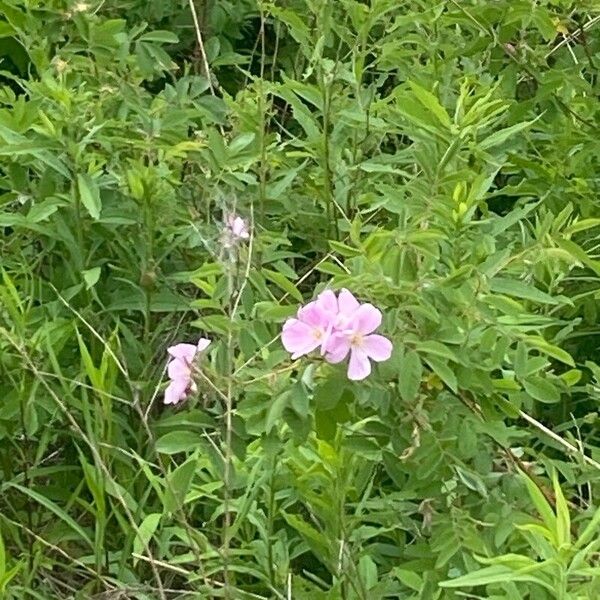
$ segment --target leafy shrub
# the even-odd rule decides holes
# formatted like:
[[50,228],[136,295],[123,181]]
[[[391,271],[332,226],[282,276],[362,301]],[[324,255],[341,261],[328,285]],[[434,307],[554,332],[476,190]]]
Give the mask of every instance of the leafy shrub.
[[[598,138],[597,72],[600,53],[595,3],[510,1],[433,3],[353,0],[217,3],[2,2],[0,95],[2,267],[0,285],[0,588],[8,598],[178,598],[461,598],[595,598],[598,594],[597,521],[599,367],[594,363],[599,263],[596,255]],[[393,341],[394,353],[362,381],[349,381],[346,367],[321,358],[317,352],[292,360],[279,339],[283,324],[320,292],[345,288],[384,313],[379,332]],[[194,368],[170,378],[182,385],[176,406],[163,406],[167,347],[210,338]]]

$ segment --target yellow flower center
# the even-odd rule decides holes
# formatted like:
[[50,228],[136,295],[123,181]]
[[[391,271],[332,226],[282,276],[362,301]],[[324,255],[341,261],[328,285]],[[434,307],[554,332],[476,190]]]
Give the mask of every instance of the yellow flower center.
[[363,339],[364,341],[363,335],[358,333],[356,333],[351,336],[350,340],[351,346],[360,348],[363,344]]

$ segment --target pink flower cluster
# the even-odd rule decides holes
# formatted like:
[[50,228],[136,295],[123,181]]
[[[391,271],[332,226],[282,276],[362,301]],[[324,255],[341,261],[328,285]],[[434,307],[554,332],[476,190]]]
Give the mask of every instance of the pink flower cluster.
[[384,336],[372,333],[380,326],[382,319],[382,312],[369,303],[360,304],[350,291],[342,289],[336,298],[334,291],[328,290],[323,292],[313,301],[299,309],[296,318],[287,319],[282,331],[282,342],[286,350],[292,353],[292,359],[297,358],[319,348],[326,361],[333,363],[342,362],[349,354],[348,377],[352,380],[362,380],[371,373],[371,360],[381,362],[390,358],[393,347],[391,341]]
[[167,366],[167,370],[170,382],[165,391],[164,404],[176,404],[180,401],[186,399],[189,394],[197,392],[197,387],[193,377],[194,364],[197,354],[205,350],[210,345],[210,340],[201,337],[197,345],[186,343],[180,343],[174,346],[169,347],[167,351],[171,357],[171,359]]

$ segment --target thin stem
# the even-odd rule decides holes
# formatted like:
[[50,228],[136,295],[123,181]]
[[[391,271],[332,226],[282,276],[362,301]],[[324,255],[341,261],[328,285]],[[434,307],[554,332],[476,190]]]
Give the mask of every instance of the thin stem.
[[519,409],[519,415],[528,422],[560,445],[570,453],[580,457],[584,462],[598,470],[600,470],[600,463],[589,457],[582,452],[575,446],[570,443],[529,415],[523,411]]
[[330,164],[330,141],[329,137],[330,121],[330,90],[321,72],[320,82],[321,80],[321,90],[323,106],[323,158],[324,180],[324,186],[328,223],[328,237],[331,237],[331,225],[333,224],[336,239],[339,239],[339,235],[333,200],[333,189],[332,174]]
[[267,175],[267,164],[266,145],[265,141],[266,135],[266,124],[264,86],[264,76],[266,51],[265,46],[265,17],[261,4],[260,13],[260,29],[261,51],[260,71],[258,88],[259,96],[257,105],[258,106],[260,125],[259,135],[260,147],[259,186],[259,196],[260,218],[264,225],[265,215],[266,191]]
[[268,568],[269,580],[272,588],[276,588],[275,575],[273,564],[273,556],[272,541],[274,526],[275,494],[274,478],[276,463],[276,457],[273,455],[269,484],[269,488],[267,524],[267,533],[268,537],[267,542]]

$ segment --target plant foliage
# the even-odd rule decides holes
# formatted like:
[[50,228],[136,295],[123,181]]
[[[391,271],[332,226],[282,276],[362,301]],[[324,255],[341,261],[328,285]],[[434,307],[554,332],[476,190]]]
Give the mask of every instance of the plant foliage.
[[[600,597],[600,427],[600,363],[598,359],[600,102],[600,7],[596,0],[410,0],[206,0],[148,1],[0,0],[0,595],[8,599],[58,598],[403,599],[579,600]],[[383,311],[381,330],[393,343],[395,352],[364,381],[349,381],[345,368],[312,355],[292,361],[280,341],[281,325],[321,291],[346,288]],[[175,406],[163,406],[167,346],[204,337],[212,340],[199,365],[197,391]],[[232,214],[244,219],[250,236],[232,243],[223,233]]]

